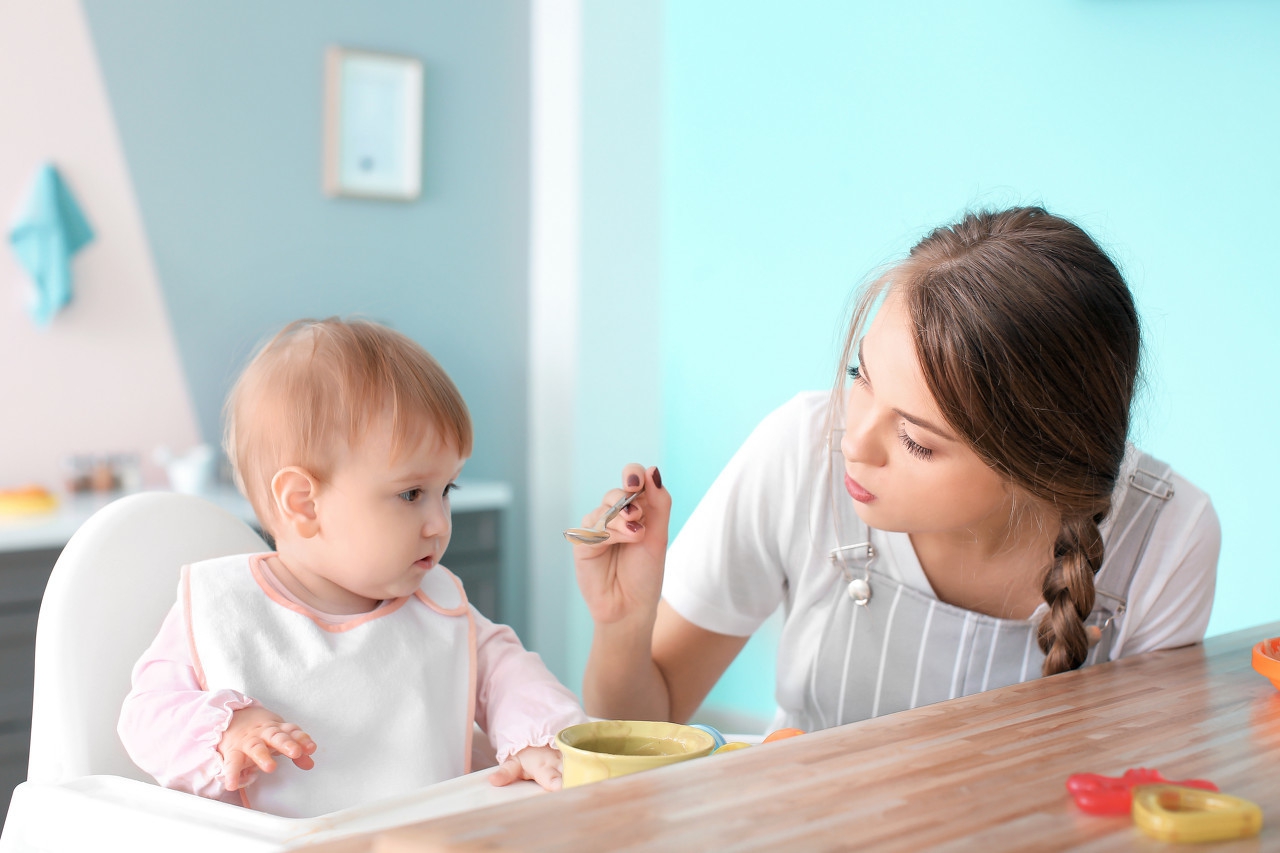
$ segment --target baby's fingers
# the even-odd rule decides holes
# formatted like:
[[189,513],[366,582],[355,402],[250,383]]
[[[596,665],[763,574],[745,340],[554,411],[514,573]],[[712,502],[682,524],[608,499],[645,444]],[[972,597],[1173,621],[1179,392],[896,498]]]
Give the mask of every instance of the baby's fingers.
[[243,749],[246,756],[262,771],[268,773],[273,772],[277,765],[272,755],[272,751],[266,742],[261,739],[255,738],[247,742]]
[[314,768],[314,761],[310,756],[316,751],[316,744],[307,733],[301,730],[296,724],[286,723],[277,727],[272,727],[264,732],[264,739],[273,749],[291,759],[296,766],[305,771]]
[[276,751],[292,759],[296,759],[315,752],[315,745],[308,734],[301,730],[297,725],[287,723],[277,727],[270,727],[264,730],[263,739]]
[[548,791],[556,791],[562,788],[562,773],[558,764],[546,763],[536,765],[530,770],[532,779],[544,789]]
[[523,769],[520,762],[515,756],[507,758],[494,772],[489,779],[491,785],[499,787],[505,786],[519,780],[523,777]]
[[243,787],[252,775],[253,771],[244,754],[238,750],[234,750],[223,760],[222,775],[223,787],[228,791],[234,791]]

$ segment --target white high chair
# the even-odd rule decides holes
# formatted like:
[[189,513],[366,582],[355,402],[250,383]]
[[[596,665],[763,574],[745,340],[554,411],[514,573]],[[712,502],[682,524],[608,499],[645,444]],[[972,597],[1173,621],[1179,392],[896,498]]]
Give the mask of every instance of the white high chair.
[[72,536],[53,569],[42,601],[37,627],[33,710],[28,781],[15,788],[0,844],[0,853],[113,849],[127,843],[129,850],[186,851],[274,851],[528,796],[530,782],[499,789],[478,782],[483,772],[455,779],[407,796],[308,819],[283,818],[159,787],[132,763],[115,733],[122,701],[129,691],[131,668],[153,639],[176,596],[180,566],[208,558],[268,549],[264,542],[248,525],[228,512],[198,497],[149,491],[121,498],[96,513]]

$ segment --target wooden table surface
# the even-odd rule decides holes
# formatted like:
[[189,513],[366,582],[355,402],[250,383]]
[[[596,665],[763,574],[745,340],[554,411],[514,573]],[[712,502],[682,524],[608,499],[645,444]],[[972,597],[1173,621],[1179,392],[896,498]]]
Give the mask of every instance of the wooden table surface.
[[[400,851],[797,850],[877,849],[892,850],[1280,850],[1280,692],[1251,668],[1252,644],[1280,634],[1279,622],[1208,640],[1204,645],[1153,653],[786,740],[491,808],[307,848],[310,853],[396,853]],[[1158,768],[1167,778],[1204,778],[1261,806],[1265,822],[1258,838],[1227,843],[1181,847],[1148,839],[1125,817],[1092,817],[1077,810],[1064,788],[1065,779],[1074,771],[1118,775],[1130,767]]]

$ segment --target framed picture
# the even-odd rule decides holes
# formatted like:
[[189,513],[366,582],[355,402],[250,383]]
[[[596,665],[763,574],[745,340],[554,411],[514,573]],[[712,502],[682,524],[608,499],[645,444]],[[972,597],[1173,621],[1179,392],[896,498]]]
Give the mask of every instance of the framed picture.
[[324,173],[325,195],[400,200],[416,200],[421,189],[423,81],[422,61],[411,57],[331,47],[326,51]]

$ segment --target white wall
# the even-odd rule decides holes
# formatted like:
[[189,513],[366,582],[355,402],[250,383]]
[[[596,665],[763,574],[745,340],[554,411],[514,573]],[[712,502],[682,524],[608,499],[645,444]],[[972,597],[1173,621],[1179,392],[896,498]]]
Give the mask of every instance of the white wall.
[[[198,441],[193,411],[171,334],[150,251],[82,8],[77,0],[0,0],[0,219],[6,235],[0,246],[0,489],[35,482],[51,487],[61,482],[60,461],[71,453],[148,451],[161,444],[184,450]],[[97,235],[73,262],[75,297],[46,330],[36,329],[25,309],[30,284],[7,244],[8,226],[23,203],[38,165],[50,159],[59,169]]]

